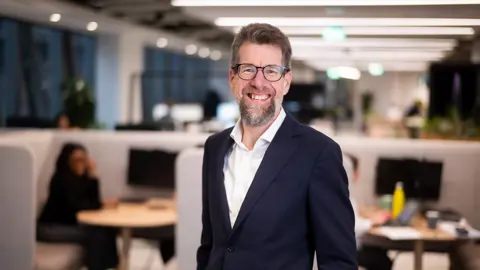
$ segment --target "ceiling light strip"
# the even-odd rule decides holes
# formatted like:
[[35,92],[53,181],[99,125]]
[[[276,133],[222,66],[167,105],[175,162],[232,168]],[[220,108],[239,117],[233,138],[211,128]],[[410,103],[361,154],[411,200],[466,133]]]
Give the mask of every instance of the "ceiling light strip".
[[[397,35],[410,35],[433,36],[450,35],[457,36],[455,35],[467,36],[475,34],[475,30],[470,27],[391,27],[385,26],[387,27],[345,27],[342,29],[347,36],[354,35],[388,35],[392,36]],[[287,35],[321,35],[329,27],[280,27],[280,30]],[[238,26],[233,30],[236,34],[241,30]]]
[[373,26],[480,26],[480,19],[439,18],[335,18],[303,17],[220,17],[215,20],[215,24],[219,26],[234,27],[243,26],[252,23],[268,23],[278,27],[291,26]]
[[305,0],[278,0],[274,1],[270,0],[245,0],[239,1],[217,0],[172,0],[171,2],[172,6],[207,7],[246,7],[263,6],[267,7],[278,6],[408,6],[431,5],[473,5],[480,4],[480,0],[387,0],[389,1],[381,0]]

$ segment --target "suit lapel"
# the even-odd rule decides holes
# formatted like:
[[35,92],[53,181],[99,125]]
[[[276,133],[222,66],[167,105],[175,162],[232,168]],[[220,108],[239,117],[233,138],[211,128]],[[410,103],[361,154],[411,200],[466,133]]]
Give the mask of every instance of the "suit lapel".
[[288,114],[268,148],[251,184],[234,225],[233,230],[234,231],[238,228],[251,210],[277,176],[281,169],[285,166],[292,155],[297,148],[297,142],[294,137],[297,134],[295,133],[298,123]]
[[222,142],[219,148],[217,153],[217,157],[215,165],[215,190],[214,194],[218,194],[220,203],[219,207],[220,207],[222,217],[224,225],[226,226],[227,232],[230,232],[232,228],[229,215],[229,207],[227,198],[226,193],[224,181],[225,178],[223,169],[224,169],[225,158],[228,152],[232,148],[233,141],[230,137],[230,132],[226,132],[227,136],[224,138],[222,138]]

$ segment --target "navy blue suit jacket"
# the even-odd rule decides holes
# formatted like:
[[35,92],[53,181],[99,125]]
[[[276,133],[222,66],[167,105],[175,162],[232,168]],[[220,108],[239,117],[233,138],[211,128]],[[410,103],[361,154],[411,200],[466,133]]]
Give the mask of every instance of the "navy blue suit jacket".
[[239,214],[232,229],[229,217],[229,208],[225,191],[223,170],[225,157],[234,142],[230,136],[231,128],[211,136],[206,140],[203,164],[203,204],[202,219],[203,227],[200,246],[197,253],[197,270],[312,270],[315,251],[319,270],[357,270],[356,251],[356,243],[354,229],[354,213],[350,202],[347,177],[343,167],[341,150],[337,143],[321,133],[299,123],[288,114],[268,148],[241,207]]

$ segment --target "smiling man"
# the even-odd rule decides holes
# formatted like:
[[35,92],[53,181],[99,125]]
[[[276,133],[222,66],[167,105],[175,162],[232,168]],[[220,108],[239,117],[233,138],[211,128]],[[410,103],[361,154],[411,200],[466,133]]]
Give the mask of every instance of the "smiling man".
[[240,108],[241,118],[235,126],[209,137],[205,145],[203,165],[202,216],[203,227],[200,246],[197,253],[197,270],[311,270],[315,252],[317,256],[318,270],[357,270],[354,226],[354,214],[350,203],[347,177],[342,164],[342,154],[338,145],[326,136],[294,120],[282,107],[283,96],[287,94],[292,80],[291,61],[292,50],[288,38],[277,28],[267,24],[251,24],[242,28],[233,42],[230,72],[230,85]]

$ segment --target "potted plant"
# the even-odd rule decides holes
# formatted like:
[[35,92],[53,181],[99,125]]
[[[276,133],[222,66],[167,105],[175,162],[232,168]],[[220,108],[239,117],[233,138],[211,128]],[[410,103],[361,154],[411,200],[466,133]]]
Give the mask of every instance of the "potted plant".
[[65,112],[68,116],[70,120],[71,126],[76,126],[82,128],[87,128],[95,124],[95,100],[93,94],[91,90],[85,82],[81,79],[75,79],[70,79],[65,82],[62,88],[63,105]]

